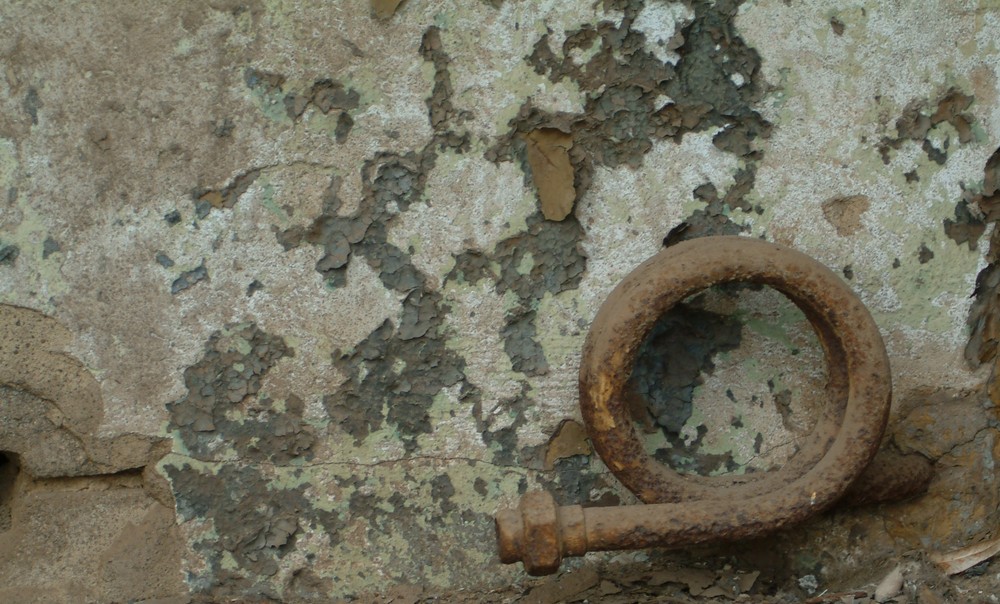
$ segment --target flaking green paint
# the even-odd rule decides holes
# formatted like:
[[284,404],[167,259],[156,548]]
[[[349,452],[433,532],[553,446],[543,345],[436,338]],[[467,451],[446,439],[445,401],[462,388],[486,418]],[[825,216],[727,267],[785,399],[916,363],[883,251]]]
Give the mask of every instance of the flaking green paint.
[[[0,302],[20,306],[29,306],[51,313],[55,311],[54,299],[66,295],[71,291],[71,287],[61,272],[61,255],[49,257],[47,262],[38,263],[35,274],[20,279],[17,288],[0,288]],[[47,217],[32,201],[31,194],[19,190],[14,204],[21,218],[14,227],[0,233],[0,244],[15,245],[20,249],[18,262],[25,262],[28,257],[42,258],[45,240],[48,235]],[[10,199],[13,188],[17,187],[22,176],[17,146],[12,139],[0,138],[0,197]]]
[[578,315],[579,309],[583,307],[580,290],[570,290],[554,295],[547,292],[539,302],[538,313],[538,338],[549,364],[557,371],[576,370],[569,362],[576,358],[583,345],[587,332],[573,321],[567,319]]
[[290,219],[285,210],[280,207],[275,200],[276,189],[274,184],[269,180],[265,174],[257,181],[261,186],[260,203],[276,218],[279,225],[284,228],[289,227],[291,223]]
[[0,138],[0,191],[5,197],[10,188],[16,184],[19,167],[17,152],[17,146],[13,140],[4,138]]
[[[491,514],[499,507],[514,503],[522,480],[530,487],[553,483],[555,474],[528,469],[560,420],[577,413],[572,386],[568,394],[548,386],[567,371],[570,384],[576,369],[572,360],[579,353],[587,327],[576,323],[593,315],[591,293],[573,289],[530,299],[537,314],[537,339],[550,365],[550,376],[528,377],[512,370],[500,342],[493,372],[471,385],[481,394],[515,394],[522,385],[527,409],[501,408],[494,412],[510,425],[523,419],[510,441],[485,443],[473,416],[475,395],[447,389],[437,391],[427,412],[436,431],[418,435],[415,453],[404,451],[401,432],[391,425],[372,432],[359,446],[332,421],[310,416],[308,423],[318,435],[314,459],[303,456],[278,465],[259,462],[260,481],[255,485],[266,496],[299,489],[306,490],[308,504],[301,512],[335,511],[346,526],[299,525],[301,539],[295,553],[282,560],[274,577],[248,577],[283,594],[283,583],[305,554],[315,554],[309,564],[324,579],[332,580],[332,597],[382,590],[398,582],[451,588],[482,584],[485,568],[492,584],[505,584],[520,576],[518,569],[498,566],[492,544]],[[906,184],[897,154],[890,166],[883,164],[875,147],[879,136],[894,136],[892,123],[901,109],[888,101],[865,103],[859,119],[871,128],[885,127],[866,141],[859,141],[862,128],[847,132],[826,144],[824,156],[851,164],[860,180],[844,195],[891,184],[902,191],[900,202],[875,199],[862,231],[849,242],[830,239],[830,228],[811,228],[822,221],[817,198],[810,205],[778,205],[790,196],[788,188],[763,196],[752,190],[747,198],[764,209],[763,215],[723,210],[735,222],[753,225],[752,236],[764,234],[789,211],[797,221],[796,244],[808,251],[828,251],[834,257],[847,257],[848,244],[882,251],[888,245],[899,248],[900,269],[889,268],[895,252],[845,259],[854,262],[856,288],[867,295],[879,291],[878,278],[885,278],[901,306],[893,309],[875,309],[876,319],[886,331],[915,326],[931,334],[954,335],[962,313],[948,314],[953,304],[946,299],[940,308],[929,302],[929,289],[957,298],[967,295],[982,251],[970,252],[942,236],[939,222],[952,215],[957,192],[934,181],[943,169],[917,152],[915,166],[922,179],[917,184]],[[588,10],[594,22],[604,18],[594,4],[504,2],[499,10],[482,2],[449,2],[434,8],[411,0],[386,24],[367,22],[367,4],[359,3],[363,27],[345,29],[345,37],[391,31],[403,73],[386,73],[370,55],[345,68],[349,73],[314,73],[323,64],[322,50],[316,50],[316,64],[293,63],[306,74],[284,74],[289,76],[282,93],[306,93],[314,77],[332,77],[361,93],[363,114],[366,106],[383,110],[387,129],[410,123],[427,109],[421,102],[430,94],[435,69],[418,55],[419,33],[432,22],[442,29],[444,53],[473,57],[488,18],[520,20],[519,14],[549,11],[548,18],[520,19],[522,31],[531,32],[529,42],[551,29],[558,35],[574,30]],[[457,89],[454,101],[459,111],[469,109],[498,133],[509,131],[509,121],[529,99],[546,108],[551,105],[583,111],[584,97],[569,79],[557,83],[537,74],[524,60],[495,80],[484,106],[472,101],[481,98]],[[484,353],[484,341],[495,336],[500,326],[457,317],[479,299],[498,295],[490,276],[476,285],[446,278],[454,263],[442,263],[442,274],[426,276],[445,298],[441,309],[447,349],[469,358]],[[270,128],[282,136],[268,138],[267,153],[274,153],[274,141],[300,151],[318,132],[332,135],[336,116],[310,111],[297,126],[287,117],[281,95],[251,91],[252,104],[241,101],[237,111],[256,105],[267,117],[262,121],[258,112],[247,127]],[[302,19],[298,13],[311,8],[303,4],[267,0],[255,8],[214,18],[233,20],[239,33],[259,33],[268,44],[299,44]],[[824,110],[818,100],[810,96],[799,66],[779,69],[778,89],[762,102],[777,109],[776,128],[793,128],[797,122],[817,127]],[[826,19],[814,19],[810,25],[824,49],[848,43],[848,60],[836,68],[848,94],[861,89],[854,80],[862,75],[864,66],[853,49],[866,34],[865,20],[856,8],[835,13],[847,26],[841,39],[831,33]],[[665,210],[687,216],[705,204],[688,196],[666,195],[669,188],[656,181],[643,190],[645,197],[627,202],[611,202],[606,223],[584,225],[584,245],[602,229],[624,227],[635,214],[630,204],[670,204]],[[168,241],[172,258],[182,257],[176,269],[196,267],[205,252],[204,242],[192,235],[189,207],[183,206],[185,224],[168,228],[151,212],[157,242]],[[493,142],[474,136],[466,152],[437,151],[434,171],[444,180],[471,163],[469,171],[496,169],[482,157]],[[197,462],[175,434],[174,452],[160,463],[218,475],[227,467],[250,464],[230,448],[219,453],[218,462]],[[746,420],[743,426],[714,435],[705,453],[730,454],[741,467],[759,429]],[[48,231],[44,220],[29,212],[32,200],[22,193],[18,208],[26,218],[12,232],[27,258],[37,255]],[[782,311],[774,319],[746,316],[746,330],[776,340],[784,350],[795,350],[797,334],[788,327],[793,313]],[[775,391],[787,387],[763,361],[736,351],[723,359],[741,368],[740,383],[759,386],[771,378]],[[512,190],[510,224],[500,231],[500,240],[527,231],[525,218],[536,209],[532,191]],[[265,171],[253,189],[271,223],[286,228],[292,220],[275,201],[276,186]],[[196,303],[205,289],[193,290],[183,306],[188,337],[195,327],[218,322],[214,311]],[[213,523],[199,518],[186,523],[188,545],[207,548],[219,537]],[[330,325],[312,324],[320,343],[305,363],[328,363],[337,339],[326,332]],[[35,270],[50,292],[72,290],[53,258]],[[17,157],[10,141],[0,143],[0,183],[17,183]],[[232,213],[215,212],[199,224],[202,233],[228,235]],[[425,91],[407,91],[411,96],[394,97],[385,85],[394,77],[412,86],[411,76],[420,73]],[[455,493],[447,498],[457,507],[444,513],[443,501],[434,501],[434,480],[447,475]],[[275,365],[278,379],[302,388],[292,362]],[[225,310],[251,320],[268,310],[234,303]],[[524,301],[509,291],[496,301],[501,317]],[[407,233],[402,242],[426,253],[433,237]],[[361,508],[352,512],[351,497],[359,492],[371,494],[370,516]],[[727,189],[733,175],[721,171],[703,174],[722,191]],[[191,584],[210,590],[218,586],[210,572],[197,572]],[[245,572],[237,558],[223,552],[220,564],[223,570]],[[935,258],[921,266],[914,257],[921,242],[934,251]],[[273,71],[290,57],[260,57],[259,68]],[[206,257],[213,274],[224,271],[231,257]],[[280,332],[281,322],[267,317],[291,348],[300,349],[303,340]],[[318,396],[337,388],[323,383],[324,391],[297,392],[315,408]],[[393,103],[405,98],[418,104],[402,108],[409,122],[393,114]],[[230,417],[248,425],[254,418],[243,408],[233,408]],[[473,232],[479,227],[462,211],[454,223]],[[604,466],[594,457],[580,472],[600,474]],[[688,424],[689,433],[707,420],[698,408]],[[502,448],[516,448],[504,463],[490,461]],[[529,254],[516,270],[524,275],[537,263]],[[977,145],[989,140],[988,129],[974,125]],[[424,199],[430,205],[462,202],[452,197]],[[454,555],[440,560],[426,554],[433,547]],[[186,52],[193,44],[187,37],[176,42],[177,52]],[[281,278],[280,268],[260,279],[269,285]],[[579,200],[578,208],[609,201],[590,197]],[[304,296],[317,295],[318,304],[326,303],[322,291],[296,291]],[[955,134],[943,127],[934,133],[936,142]],[[274,412],[289,412],[285,400],[272,403]],[[290,255],[275,254],[273,266],[280,267]],[[922,69],[933,77],[939,57]],[[783,60],[764,51],[765,65]],[[327,16],[347,9],[323,5]],[[126,344],[116,332],[110,337],[116,347]],[[250,352],[246,340],[234,343],[241,352]],[[109,368],[94,367],[101,381]],[[227,298],[213,297],[211,303],[225,305]],[[596,44],[582,54],[587,58],[597,51]],[[608,174],[595,169],[595,183]],[[909,200],[923,200],[916,213]],[[488,255],[495,241],[481,243]],[[349,140],[345,144],[367,145],[370,141]],[[462,133],[463,121],[448,126]],[[309,317],[280,317],[298,323]],[[362,379],[367,375],[367,365],[355,374]],[[399,141],[399,153],[413,140]],[[658,166],[646,166],[655,180]],[[500,264],[490,264],[494,274],[500,274]],[[365,160],[379,150],[365,149]],[[755,4],[745,4],[742,10],[753,11]],[[478,493],[476,478],[485,480]],[[204,561],[188,560],[190,568]],[[345,207],[359,200],[344,199]]]

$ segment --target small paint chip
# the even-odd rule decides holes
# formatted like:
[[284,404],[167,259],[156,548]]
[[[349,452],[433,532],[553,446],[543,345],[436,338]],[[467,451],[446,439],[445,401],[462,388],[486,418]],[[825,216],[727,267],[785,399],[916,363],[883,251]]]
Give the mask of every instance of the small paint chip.
[[838,36],[842,36],[845,30],[845,24],[841,20],[836,17],[830,18],[830,24],[834,34]]
[[956,88],[951,88],[937,100],[936,107],[924,100],[916,99],[907,104],[902,114],[895,122],[897,133],[895,138],[883,137],[878,146],[883,161],[887,166],[891,160],[891,149],[899,150],[905,140],[919,142],[930,160],[942,166],[947,160],[948,138],[945,141],[943,150],[938,148],[929,139],[929,132],[943,122],[950,124],[958,134],[958,142],[964,144],[973,141],[973,127],[974,117],[966,111],[974,100],[973,96],[964,94]]
[[61,247],[59,243],[50,236],[47,236],[43,243],[43,249],[42,258],[46,259],[52,254],[61,251]]
[[326,114],[335,109],[345,111],[357,108],[360,101],[360,94],[352,88],[347,90],[342,83],[332,80],[326,79],[315,82],[310,92],[310,100],[322,113]]
[[40,99],[38,92],[35,87],[29,87],[29,88],[22,103],[22,107],[26,114],[30,117],[32,125],[38,125],[38,109],[44,107],[44,105]]
[[547,220],[560,221],[566,218],[572,211],[576,196],[574,185],[574,170],[569,157],[569,151],[573,145],[572,135],[553,128],[542,128],[531,131],[525,138],[527,149],[527,159],[532,172],[532,179],[537,189],[543,215]]
[[166,268],[171,268],[175,264],[173,260],[163,252],[158,252],[155,256],[155,261],[163,267]]
[[934,258],[934,253],[922,242],[917,254],[919,263],[921,264],[925,264]]
[[0,265],[13,265],[20,253],[20,250],[18,246],[13,244],[0,244]]
[[225,138],[230,137],[235,126],[233,121],[230,117],[226,117],[221,120],[214,120],[211,122],[213,135],[219,138]]
[[822,209],[825,218],[836,230],[839,236],[851,236],[862,229],[861,217],[870,208],[870,199],[864,195],[852,195],[832,198],[823,202]]
[[334,133],[335,135],[335,140],[339,143],[343,143],[353,127],[354,121],[348,113],[342,112],[338,118],[336,128]]
[[403,0],[371,0],[371,5],[374,16],[379,19],[384,20],[390,19],[395,13],[400,5],[402,4]]
[[287,94],[283,101],[286,110],[286,114],[289,118],[294,120],[299,118],[304,112],[310,101],[309,98],[300,94]]
[[96,146],[103,151],[107,151],[111,149],[111,137],[109,132],[106,128],[95,126],[88,130],[87,135],[90,141]]
[[175,295],[180,292],[189,288],[201,281],[208,278],[208,273],[203,260],[200,265],[194,269],[183,273],[171,284],[171,293]]
[[902,591],[904,579],[903,570],[901,566],[897,566],[887,575],[886,575],[876,588],[873,597],[874,601],[880,603],[887,602]]
[[286,79],[284,75],[273,73],[260,71],[252,68],[247,68],[244,73],[244,80],[249,89],[261,90],[269,94],[281,91]]
[[210,190],[202,189],[195,192],[195,206],[197,218],[204,218],[212,208],[221,209],[232,209],[239,199],[261,174],[261,169],[251,169],[234,177],[229,185],[220,189]]
[[544,469],[553,470],[555,462],[561,459],[578,455],[590,455],[592,451],[586,432],[582,425],[572,420],[564,420],[549,441],[545,452]]

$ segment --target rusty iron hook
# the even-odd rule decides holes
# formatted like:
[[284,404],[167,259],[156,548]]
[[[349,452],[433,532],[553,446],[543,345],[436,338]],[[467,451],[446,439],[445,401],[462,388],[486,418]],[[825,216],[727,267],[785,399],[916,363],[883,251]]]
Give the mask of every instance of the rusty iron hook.
[[[803,521],[843,499],[860,503],[905,498],[925,491],[931,476],[930,463],[921,456],[901,456],[885,450],[875,459],[889,416],[891,389],[889,360],[876,324],[862,302],[836,274],[808,256],[780,245],[743,237],[707,237],[680,243],[664,250],[635,269],[614,290],[597,313],[584,344],[579,381],[581,411],[595,449],[613,474],[646,505],[604,507],[558,506],[549,492],[530,492],[523,497],[518,508],[501,511],[495,518],[501,562],[522,562],[529,575],[554,574],[564,557],[599,551],[683,546],[756,537]],[[683,475],[647,456],[626,404],[627,385],[638,350],[658,318],[687,297],[720,283],[746,282],[769,285],[793,301],[812,324],[824,351],[829,377],[826,392],[829,402],[796,453],[777,471],[710,477]]]

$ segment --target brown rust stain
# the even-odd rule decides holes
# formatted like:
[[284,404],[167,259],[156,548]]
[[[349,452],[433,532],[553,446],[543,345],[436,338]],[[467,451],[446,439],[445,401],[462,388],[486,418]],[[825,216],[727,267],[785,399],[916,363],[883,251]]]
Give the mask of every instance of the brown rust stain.
[[389,20],[395,13],[404,0],[371,0],[371,9],[375,17],[382,20]]
[[822,207],[823,214],[826,219],[836,230],[839,236],[851,236],[862,230],[861,218],[870,206],[870,199],[864,195],[850,195],[831,198],[823,202]]
[[546,449],[544,466],[547,471],[553,469],[556,461],[565,458],[578,455],[591,455],[592,449],[587,438],[587,434],[585,428],[577,422],[572,420],[565,420],[560,424],[555,433],[550,439]]
[[560,221],[564,219],[571,213],[576,197],[574,185],[574,170],[570,160],[569,152],[573,146],[573,136],[554,128],[541,128],[529,132],[525,137],[528,163],[531,169],[532,180],[538,192],[539,200],[544,217],[549,220]]

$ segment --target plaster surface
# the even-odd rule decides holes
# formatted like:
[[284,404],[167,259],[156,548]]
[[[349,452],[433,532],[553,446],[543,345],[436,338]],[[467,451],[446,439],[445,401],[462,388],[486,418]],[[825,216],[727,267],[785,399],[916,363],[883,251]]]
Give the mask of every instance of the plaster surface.
[[[0,6],[0,354],[8,359],[0,391],[0,471],[17,477],[0,483],[0,540],[19,548],[61,534],[67,554],[81,561],[47,576],[0,557],[0,576],[17,578],[15,599],[68,600],[92,567],[80,549],[97,542],[112,568],[151,545],[127,543],[129,526],[144,526],[167,547],[135,568],[115,569],[88,598],[281,601],[372,600],[407,584],[461,601],[463,590],[502,590],[513,599],[537,585],[496,559],[491,515],[529,489],[549,488],[562,503],[632,503],[576,428],[578,357],[592,317],[617,282],[666,243],[712,234],[739,234],[794,246],[839,272],[869,307],[889,348],[896,402],[889,441],[939,462],[929,495],[910,503],[836,515],[769,542],[783,553],[766,559],[754,547],[712,550],[702,560],[764,573],[754,594],[805,596],[840,587],[911,552],[945,551],[993,535],[999,515],[994,376],[998,245],[992,245],[1000,174],[1000,8],[987,0],[929,0],[920,6],[868,1],[455,0],[406,2],[234,0],[191,2],[72,3],[35,0]],[[634,378],[649,452],[688,472],[763,471],[787,459],[820,403],[825,376],[820,349],[800,312],[771,291],[722,289],[690,301],[671,321],[682,338],[652,338]],[[588,556],[574,568],[690,563],[691,558],[643,552]],[[79,513],[79,526],[58,526],[51,500]],[[544,198],[572,202],[565,218],[554,220]],[[70,476],[100,489],[67,487]]]

